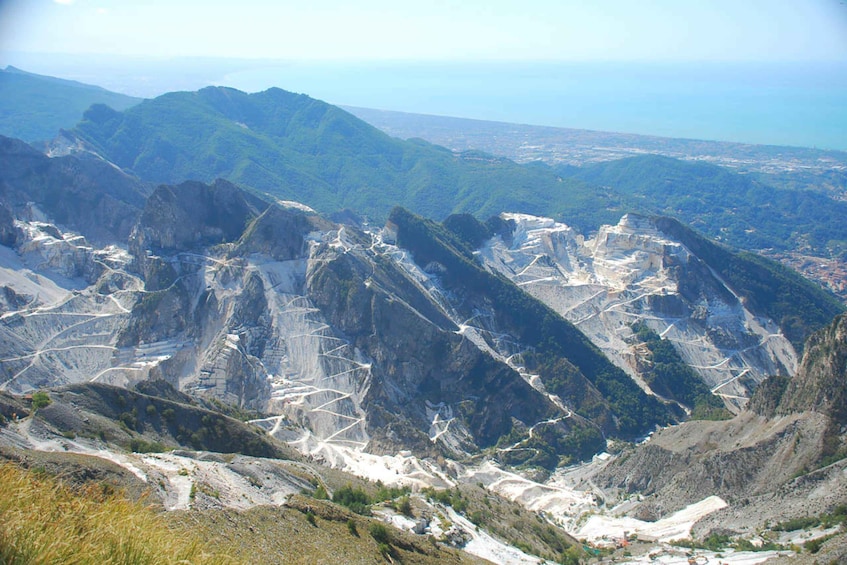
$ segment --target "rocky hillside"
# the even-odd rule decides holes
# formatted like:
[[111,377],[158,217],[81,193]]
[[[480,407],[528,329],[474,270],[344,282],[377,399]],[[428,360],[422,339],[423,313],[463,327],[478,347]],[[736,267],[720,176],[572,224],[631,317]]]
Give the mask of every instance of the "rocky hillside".
[[[37,218],[26,207],[7,201],[0,259],[0,389],[18,395],[49,388],[55,403],[36,407],[36,398],[0,397],[3,418],[14,421],[0,432],[3,444],[20,451],[65,451],[112,459],[136,477],[161,481],[160,496],[168,508],[188,508],[201,485],[206,503],[237,508],[276,502],[298,489],[299,455],[389,483],[415,488],[472,486],[480,505],[470,514],[463,494],[435,495],[431,512],[461,526],[463,543],[494,544],[474,529],[479,523],[520,538],[500,513],[494,516],[484,486],[577,527],[575,514],[636,493],[647,498],[627,508],[641,518],[654,520],[703,500],[712,511],[728,503],[740,529],[759,523],[748,512],[777,517],[795,512],[800,499],[817,496],[810,510],[826,511],[840,499],[841,427],[832,425],[840,405],[833,391],[843,364],[839,324],[809,341],[796,382],[786,380],[796,367],[795,350],[779,323],[766,315],[761,289],[724,276],[713,256],[702,260],[697,239],[681,240],[660,221],[631,215],[587,240],[549,219],[506,214],[482,224],[470,216],[451,216],[442,225],[395,207],[384,227],[332,223],[301,204],[260,198],[224,180],[158,186],[135,208],[124,185],[107,176],[89,178],[80,197],[125,202],[135,221],[131,228],[106,222],[90,241],[73,228],[88,216],[70,214],[62,224],[50,219],[50,197]],[[625,448],[618,440],[635,440],[696,414],[720,415],[719,394],[737,409],[756,382],[769,372],[783,373],[783,380],[764,380],[760,414],[745,412],[729,421],[691,422],[659,431],[644,446]],[[21,145],[5,157],[49,172],[56,162],[87,168],[71,156],[46,161]],[[567,463],[588,459],[610,447],[621,454],[588,466],[547,474]],[[798,291],[798,303],[817,298],[794,279],[764,278],[759,281]],[[541,527],[537,552],[564,551],[568,545]],[[572,493],[560,483],[569,472],[581,473],[592,493]],[[190,449],[188,454],[126,455],[126,450]],[[803,407],[783,406],[784,387],[795,387]],[[221,415],[221,411],[250,419],[251,428]],[[268,489],[249,480],[261,475],[275,480]],[[24,200],[26,183],[9,193]],[[196,448],[227,454],[207,457]],[[179,471],[193,468],[191,482]]]
[[[545,466],[557,466],[561,457],[586,457],[603,448],[603,433],[618,430],[604,396],[585,381],[582,385],[598,407],[593,412],[577,413],[580,403],[549,394],[499,351],[495,335],[525,350],[518,337],[510,339],[496,328],[459,327],[473,312],[454,308],[439,287],[438,279],[414,263],[403,250],[374,234],[331,223],[310,212],[263,202],[222,180],[211,185],[196,183],[158,187],[146,201],[125,248],[94,249],[79,236],[43,222],[16,220],[19,236],[5,252],[6,311],[0,339],[7,354],[0,362],[5,390],[22,392],[47,386],[90,381],[130,387],[151,378],[163,378],[180,390],[236,406],[277,414],[264,422],[270,432],[293,441],[292,429],[300,429],[301,448],[340,463],[362,448],[376,454],[408,449],[419,455],[466,456],[501,443],[505,458],[512,450]],[[644,420],[621,430],[628,434],[646,433],[654,421]],[[571,364],[563,353],[549,362]],[[538,446],[519,446],[531,437]]]
[[[19,140],[0,136],[0,201],[16,217],[33,221],[50,221],[62,227],[79,233],[94,242],[102,244],[119,242],[124,243],[134,225],[150,191],[149,186],[130,176],[110,164],[95,158],[81,159],[70,157],[50,158]],[[8,234],[12,231],[7,218],[2,229]]]
[[750,409],[731,420],[722,422],[689,422],[656,433],[647,444],[625,452],[592,478],[602,487],[647,496],[632,511],[641,517],[661,516],[716,493],[729,503],[728,508],[712,515],[697,527],[701,534],[716,530],[750,533],[763,526],[791,518],[822,516],[847,502],[847,492],[843,480],[847,450],[843,429],[843,398],[846,380],[844,316],[839,316],[832,324],[809,338],[797,374],[792,378],[772,378],[763,382],[750,401]]
[[840,427],[847,425],[847,316],[841,314],[832,324],[813,335],[807,343],[805,352],[799,368],[794,378],[786,381],[775,380],[770,384],[771,390],[763,389],[761,394],[754,397],[756,401],[754,409],[767,416],[810,411],[825,415]]
[[[568,226],[549,219],[517,214],[503,214],[501,218],[509,227],[507,232],[480,244],[479,256],[488,269],[502,274],[574,324],[619,367],[650,393],[679,400],[689,409],[694,407],[693,397],[707,393],[706,389],[691,395],[682,389],[697,386],[687,374],[691,367],[708,388],[738,410],[758,383],[769,375],[792,375],[797,365],[795,350],[779,326],[760,312],[754,312],[733,286],[674,233],[663,231],[664,221],[628,214],[615,226],[602,226],[595,237],[587,239]],[[673,346],[667,355],[651,350],[646,342],[650,336],[660,346]],[[798,297],[817,296],[817,289],[803,287],[796,293]],[[673,357],[673,350],[683,363]]]
[[[125,245],[97,249],[73,233],[19,214],[5,266],[6,288],[0,342],[9,353],[0,363],[4,389],[21,392],[46,386],[92,381],[128,387],[154,377],[164,379],[182,392],[273,415],[262,423],[271,433],[298,444],[302,450],[346,466],[362,450],[377,454],[407,449],[420,456],[467,457],[486,450],[503,462],[550,467],[602,451],[607,437],[635,438],[681,418],[700,401],[714,407],[710,388],[734,402],[767,373],[792,373],[795,353],[772,321],[751,315],[722,280],[683,245],[664,235],[651,222],[631,216],[586,242],[566,227],[540,218],[507,215],[492,223],[496,237],[472,218],[454,217],[441,226],[399,208],[392,212],[386,229],[363,229],[331,223],[301,205],[266,202],[222,179],[210,185],[194,182],[158,187],[145,201]],[[648,324],[658,345],[669,339],[681,356],[673,362],[693,366],[706,386],[691,372],[685,385],[674,386],[675,372],[661,377],[663,389],[647,376],[653,366],[668,363],[633,331],[635,322]],[[85,192],[113,199],[125,193],[124,184],[96,184]],[[114,240],[126,233],[122,226],[113,230]],[[31,152],[21,151],[24,159],[38,160]]]
[[[204,551],[228,555],[231,562],[310,562],[346,553],[345,562],[371,563],[385,555],[410,563],[503,561],[532,564],[538,561],[532,554],[554,559],[578,543],[563,531],[515,503],[485,492],[480,486],[448,481],[449,491],[412,492],[409,488],[390,488],[317,464],[247,423],[220,413],[223,409],[243,419],[252,415],[217,403],[201,401],[179,392],[163,381],[147,381],[134,390],[99,384],[81,384],[41,391],[31,398],[0,394],[4,417],[0,418],[0,471],[7,477],[20,474],[18,467],[30,469],[41,485],[50,485],[49,476],[59,476],[92,505],[107,503],[113,496],[141,498],[146,506],[157,500],[171,513],[162,517],[180,532],[202,533]],[[37,504],[32,490],[5,490],[0,515],[6,518],[11,508]],[[11,545],[22,552],[29,545],[52,541],[49,530],[44,538],[15,539]]]

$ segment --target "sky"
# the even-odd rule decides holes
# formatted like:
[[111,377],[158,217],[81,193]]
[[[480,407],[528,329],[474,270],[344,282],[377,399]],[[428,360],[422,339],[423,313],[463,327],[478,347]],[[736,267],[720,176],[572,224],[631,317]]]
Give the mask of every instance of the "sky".
[[237,0],[0,0],[0,52],[130,55],[160,57],[198,56],[288,60],[537,60],[592,61],[602,60],[697,61],[847,61],[847,7],[844,0],[369,0]]

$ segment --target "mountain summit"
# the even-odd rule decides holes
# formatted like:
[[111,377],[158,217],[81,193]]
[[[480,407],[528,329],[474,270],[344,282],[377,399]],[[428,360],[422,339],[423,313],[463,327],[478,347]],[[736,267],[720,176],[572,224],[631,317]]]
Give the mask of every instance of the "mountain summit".
[[382,220],[396,204],[428,217],[441,218],[460,210],[486,215],[514,209],[536,213],[549,212],[551,203],[597,198],[579,182],[564,182],[550,170],[517,165],[509,160],[475,152],[456,154],[420,140],[404,141],[392,138],[334,105],[275,88],[251,95],[230,88],[208,87],[196,92],[169,93],[121,112],[97,104],[86,112],[85,119],[62,139],[61,146],[82,146],[143,179],[158,183],[177,183],[188,179],[210,182],[219,177],[282,199],[298,201],[326,214],[346,208]]

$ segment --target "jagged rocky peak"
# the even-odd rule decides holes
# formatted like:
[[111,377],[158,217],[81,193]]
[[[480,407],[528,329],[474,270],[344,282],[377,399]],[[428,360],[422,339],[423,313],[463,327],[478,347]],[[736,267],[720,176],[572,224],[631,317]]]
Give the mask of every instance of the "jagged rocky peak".
[[208,185],[195,181],[188,181],[177,186],[161,185],[148,198],[138,223],[131,237],[131,247],[138,249],[148,248],[164,251],[184,251],[193,248],[234,241],[239,238],[248,224],[268,207],[266,203],[249,194],[227,181],[219,179]]
[[315,234],[313,239],[320,240],[320,233],[337,228],[333,223],[322,218],[310,210],[289,206],[271,205],[249,224],[239,239],[238,244],[231,254],[235,256],[256,253],[264,254],[276,260],[291,260],[299,258],[307,254],[304,245],[310,234]]
[[[111,372],[119,374],[143,352],[151,351],[157,358],[155,373],[193,393],[278,414],[268,423],[273,434],[291,434],[287,420],[309,430],[301,446],[330,458],[339,448],[389,452],[407,448],[418,454],[467,454],[495,443],[517,425],[526,434],[539,422],[565,436],[572,426],[593,426],[574,414],[565,422],[565,413],[485,344],[468,339],[451,317],[457,314],[438,292],[437,283],[394,246],[383,242],[378,234],[333,224],[305,211],[270,205],[261,212],[231,184],[160,187],[150,199],[133,237],[133,252],[146,259],[145,284],[116,345],[124,352]],[[215,196],[229,207],[231,224],[245,226],[237,238],[218,215],[196,210],[194,199]]]
[[[350,451],[393,452],[407,449],[418,455],[467,455],[488,447],[503,462],[554,467],[562,461],[587,458],[605,447],[605,435],[635,438],[684,416],[682,411],[657,398],[624,358],[632,320],[667,321],[665,338],[682,331],[682,343],[702,343],[704,321],[719,319],[713,315],[672,320],[653,304],[657,279],[672,290],[675,273],[665,265],[623,289],[611,289],[596,275],[588,242],[565,225],[527,216],[505,216],[482,223],[462,214],[439,226],[401,209],[391,213],[390,230],[370,232],[324,220],[309,211],[266,202],[225,181],[157,187],[145,204],[129,243],[136,265],[115,261],[89,279],[52,289],[48,308],[36,313],[26,306],[8,319],[1,335],[13,355],[2,367],[5,388],[22,391],[46,384],[89,380],[128,387],[149,378],[163,378],[182,391],[274,414],[262,423],[274,435],[295,441],[302,450],[333,461],[349,461]],[[718,392],[734,394],[746,365],[736,365],[725,357],[701,359],[699,365],[736,372]],[[697,305],[683,303],[682,312],[719,307],[721,297],[697,296]],[[34,242],[37,230],[56,240],[49,226],[15,224]],[[630,376],[606,359],[598,347],[619,355]],[[655,234],[642,234],[641,248],[648,249]],[[620,245],[621,253],[641,253],[632,245]],[[573,309],[551,298],[561,292]],[[9,306],[20,303],[18,291],[8,297]],[[54,273],[61,267],[48,261],[42,267]],[[505,272],[516,285],[490,271]],[[77,324],[82,313],[92,318]]]
[[825,414],[840,426],[847,425],[847,315],[840,315],[827,327],[819,331],[808,339],[798,371],[792,379],[773,377],[764,382],[751,401],[751,408],[758,413],[771,417],[776,415],[810,411]]

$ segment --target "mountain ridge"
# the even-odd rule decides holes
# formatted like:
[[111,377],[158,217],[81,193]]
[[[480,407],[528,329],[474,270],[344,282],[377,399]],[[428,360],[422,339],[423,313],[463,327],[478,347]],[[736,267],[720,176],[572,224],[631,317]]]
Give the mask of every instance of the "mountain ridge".
[[73,146],[80,140],[103,157],[149,181],[172,183],[190,179],[209,182],[220,176],[250,188],[261,190],[283,199],[299,201],[325,213],[351,207],[359,213],[383,219],[395,203],[430,217],[442,218],[457,210],[491,214],[515,207],[539,213],[548,208],[551,200],[560,204],[572,199],[605,202],[578,182],[565,183],[550,171],[517,165],[507,160],[475,152],[459,155],[420,140],[408,142],[394,139],[338,108],[316,100],[275,88],[255,95],[219,87],[209,87],[194,93],[169,93],[119,113],[95,105],[62,145]]
[[[156,188],[144,202],[126,246],[93,247],[47,221],[9,216],[18,234],[2,251],[4,291],[0,321],[0,343],[6,355],[0,362],[4,389],[25,392],[47,386],[95,381],[95,390],[111,385],[127,388],[160,378],[182,392],[243,413],[255,411],[251,423],[314,460],[386,480],[443,487],[484,478],[491,489],[514,488],[510,497],[528,496],[521,488],[543,492],[558,520],[567,520],[564,508],[596,508],[635,489],[649,497],[636,510],[640,516],[661,516],[719,492],[734,509],[745,508],[739,486],[758,468],[755,505],[771,500],[773,484],[791,484],[790,475],[820,460],[821,446],[835,437],[822,414],[801,414],[769,422],[748,412],[726,422],[692,422],[655,433],[644,448],[624,447],[620,439],[636,439],[660,425],[685,419],[684,411],[646,392],[625,371],[605,358],[600,348],[556,312],[516,286],[541,279],[532,269],[559,269],[576,245],[593,247],[593,271],[608,280],[653,278],[660,269],[676,270],[693,298],[705,293],[733,303],[717,308],[719,318],[741,311],[741,301],[694,258],[694,253],[661,231],[654,220],[633,216],[600,230],[591,241],[548,219],[509,214],[484,224],[466,215],[438,224],[396,207],[383,230],[334,224],[301,207],[284,208],[221,180],[208,185],[194,181]],[[219,489],[220,504],[246,505],[241,493],[272,501],[265,490],[228,490],[246,468],[269,470],[279,464],[235,459],[233,469],[221,457],[171,452],[146,458],[117,453],[116,458],[165,481],[169,507],[191,506],[188,488],[176,466],[191,463],[204,503],[215,505],[214,489]],[[593,481],[600,489],[597,500],[518,475],[510,469],[556,481],[570,473],[589,473],[606,458],[584,466],[566,467],[607,448],[621,451]],[[26,421],[8,429],[18,444],[91,449],[52,431],[47,445],[43,429]],[[147,402],[146,397],[115,413],[128,428],[138,430],[172,407],[163,401]],[[514,282],[488,262],[487,249],[497,244],[525,254],[508,267],[528,278]],[[651,300],[659,313],[672,314],[683,307],[666,292]],[[42,416],[56,422],[82,421],[47,405]],[[525,245],[535,237],[556,252],[546,259]],[[795,454],[791,451],[795,432],[807,438]],[[665,447],[679,435],[685,455]],[[814,470],[829,481],[840,467]],[[833,489],[819,509],[838,499],[840,491]],[[213,210],[193,205],[198,200],[220,204]],[[796,492],[805,496],[811,483],[799,481]],[[443,509],[456,522],[466,518]],[[583,502],[563,504],[569,495]],[[616,288],[621,304],[630,301]],[[155,394],[175,396],[153,386]],[[532,225],[547,226],[533,235]]]

